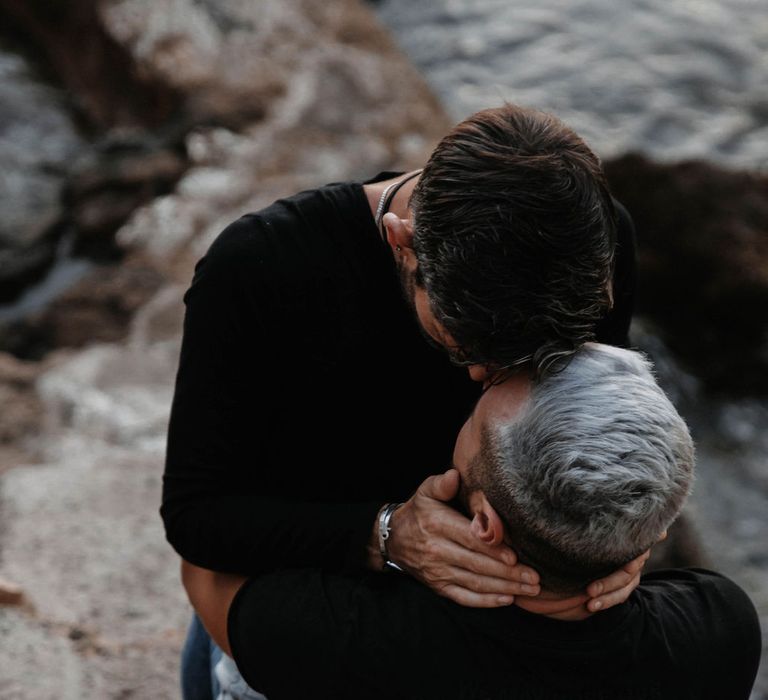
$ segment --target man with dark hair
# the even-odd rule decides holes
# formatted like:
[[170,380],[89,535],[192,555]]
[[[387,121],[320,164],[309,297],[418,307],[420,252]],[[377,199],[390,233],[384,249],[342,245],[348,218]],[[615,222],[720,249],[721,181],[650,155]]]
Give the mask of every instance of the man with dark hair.
[[[512,368],[529,367],[536,373],[591,338],[626,345],[635,275],[632,230],[627,214],[610,199],[597,159],[577,135],[552,116],[507,105],[478,113],[456,127],[437,147],[423,170],[405,175],[382,174],[366,184],[340,183],[296,195],[236,221],[219,236],[199,264],[187,295],[184,335],[171,418],[161,514],[170,543],[186,561],[211,570],[251,575],[298,566],[353,573],[395,564],[438,593],[460,604],[485,607],[509,605],[517,595],[534,595],[539,591],[536,571],[519,564],[511,547],[485,547],[470,533],[469,520],[449,506],[458,484],[445,480],[440,491],[411,496],[424,479],[449,461],[454,436],[485,382],[496,381]],[[622,602],[638,581],[639,561],[591,585],[593,609]],[[387,548],[386,532],[398,533]],[[406,500],[401,508],[385,506]]]
[[680,512],[692,484],[694,453],[687,427],[655,382],[648,363],[635,352],[588,343],[567,363],[536,381],[530,371],[517,372],[485,392],[456,439],[452,470],[432,481],[462,478],[461,504],[471,521],[471,535],[486,546],[510,545],[540,572],[542,591],[535,599],[520,595],[509,609],[479,610],[447,602],[405,576],[343,575],[311,571],[293,571],[251,578],[217,574],[185,563],[182,575],[190,598],[214,638],[235,660],[245,680],[271,698],[347,698],[524,699],[748,700],[762,651],[755,608],[740,588],[726,578],[704,570],[670,570],[647,575],[626,603],[595,615],[586,608],[585,583],[624,564],[660,539]]

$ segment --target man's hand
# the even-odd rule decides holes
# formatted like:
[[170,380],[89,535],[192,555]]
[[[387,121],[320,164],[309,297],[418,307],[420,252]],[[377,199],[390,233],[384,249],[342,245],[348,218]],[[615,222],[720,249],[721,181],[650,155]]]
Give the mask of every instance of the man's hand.
[[625,602],[639,584],[642,569],[650,554],[650,549],[617,571],[605,578],[592,582],[586,590],[591,599],[587,603],[587,608],[591,613],[606,609]]
[[488,545],[480,541],[470,530],[470,520],[446,504],[457,496],[460,480],[459,473],[452,469],[443,474],[427,478],[412,497],[392,515],[388,552],[391,560],[439,594],[465,606],[490,608],[510,605],[516,595],[537,595],[540,591],[538,574],[529,567],[518,564],[515,552],[505,545]]

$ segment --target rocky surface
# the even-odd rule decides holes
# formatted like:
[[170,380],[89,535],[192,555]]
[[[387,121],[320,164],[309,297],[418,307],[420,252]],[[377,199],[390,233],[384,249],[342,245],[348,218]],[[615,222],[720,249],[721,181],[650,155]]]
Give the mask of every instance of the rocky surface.
[[42,370],[38,363],[24,362],[4,353],[0,353],[0,406],[5,407],[0,413],[0,475],[7,468],[29,456],[34,450],[34,438],[41,432],[43,420],[43,407],[35,389],[35,383]]
[[764,66],[768,37],[754,0],[697,0],[693,2],[670,2],[663,0],[538,0],[434,0],[426,3],[409,0],[380,0],[378,11],[410,58],[420,68],[455,119],[504,100],[552,111],[583,135],[605,159],[638,150],[658,160],[707,159],[737,167],[764,169],[768,166],[768,89]]
[[0,158],[3,164],[3,171],[0,177],[0,209],[3,213],[0,223],[0,303],[13,297],[20,287],[17,283],[40,273],[53,260],[56,235],[55,227],[62,218],[63,176],[70,161],[83,151],[85,144],[73,125],[66,106],[65,94],[43,82],[26,59],[0,46]]
[[768,176],[746,171],[736,171],[699,161],[670,164],[657,164],[642,156],[630,155],[606,163],[606,170],[613,192],[632,212],[638,234],[639,276],[636,311],[653,319],[667,344],[686,370],[703,380],[709,389],[727,395],[768,395]]
[[109,342],[121,340],[126,336],[129,323],[135,312],[143,306],[165,282],[166,278],[151,265],[135,260],[118,264],[94,266],[76,282],[43,308],[15,321],[0,325],[3,345],[8,351],[26,358],[41,359],[56,348],[79,348],[95,342]]
[[[78,281],[43,306],[28,296],[21,331],[14,336],[7,329],[19,320],[13,309],[5,309],[6,339],[46,348],[60,347],[38,366],[11,361],[7,385],[15,406],[23,399],[38,402],[33,424],[8,425],[9,435],[29,434],[36,452],[0,476],[0,575],[22,588],[26,605],[0,608],[0,698],[178,698],[178,656],[189,612],[178,581],[178,560],[164,540],[158,509],[166,427],[179,346],[183,290],[191,278],[192,266],[221,228],[239,215],[279,197],[325,181],[373,174],[378,169],[417,165],[448,123],[425,84],[366,10],[352,0],[321,4],[291,0],[278,3],[165,1],[152,3],[130,0],[99,5],[104,26],[144,74],[180,93],[191,125],[203,113],[210,122],[192,127],[180,143],[189,167],[170,191],[136,210],[116,236],[125,261],[117,268],[87,266],[77,271]],[[99,157],[89,156],[70,181],[82,207],[75,209],[76,241],[104,239],[103,217],[110,214],[111,171]],[[158,148],[140,152],[140,169],[178,176],[177,152],[160,138]],[[122,152],[118,180],[129,181],[133,161]],[[25,385],[13,376],[35,366]],[[392,85],[404,99],[392,100]]]

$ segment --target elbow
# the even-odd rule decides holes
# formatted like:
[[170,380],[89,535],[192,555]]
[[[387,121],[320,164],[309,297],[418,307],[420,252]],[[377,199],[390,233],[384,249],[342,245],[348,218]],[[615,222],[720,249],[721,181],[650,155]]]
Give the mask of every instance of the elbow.
[[[210,565],[206,540],[202,535],[200,524],[200,508],[187,505],[183,505],[164,503],[160,510],[160,514],[163,522],[167,541],[185,563],[190,562],[204,568],[215,568]],[[191,572],[182,565],[182,580]]]

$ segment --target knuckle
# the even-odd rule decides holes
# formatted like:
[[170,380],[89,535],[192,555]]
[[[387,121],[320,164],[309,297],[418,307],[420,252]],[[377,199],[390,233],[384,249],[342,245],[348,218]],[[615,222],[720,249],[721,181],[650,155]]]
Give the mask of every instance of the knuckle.
[[430,539],[425,544],[424,549],[424,553],[425,557],[432,560],[436,560],[440,559],[440,547],[435,541]]

